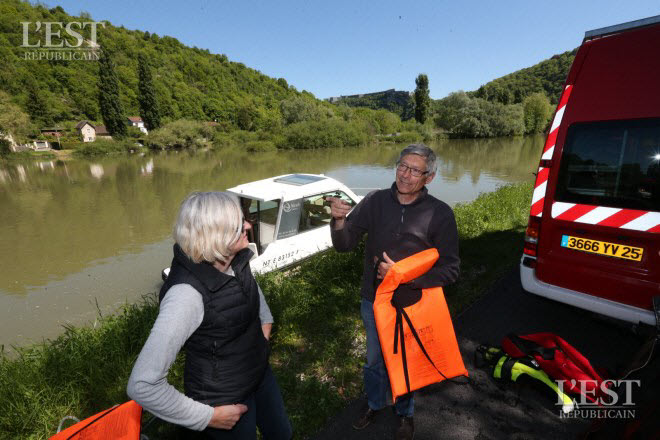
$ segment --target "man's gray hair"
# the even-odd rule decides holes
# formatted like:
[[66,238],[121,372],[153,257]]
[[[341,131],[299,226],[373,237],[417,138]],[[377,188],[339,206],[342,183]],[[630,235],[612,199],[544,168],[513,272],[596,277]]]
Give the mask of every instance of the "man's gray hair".
[[429,173],[427,174],[434,174],[436,171],[436,156],[432,149],[424,144],[411,144],[409,145],[401,151],[399,158],[396,163],[399,163],[403,157],[410,154],[414,154],[420,156],[424,158],[426,162],[426,169]]

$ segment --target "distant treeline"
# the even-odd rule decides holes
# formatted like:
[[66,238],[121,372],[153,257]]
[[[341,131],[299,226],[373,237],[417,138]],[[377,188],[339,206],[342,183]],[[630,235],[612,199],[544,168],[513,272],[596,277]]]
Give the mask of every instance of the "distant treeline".
[[[542,132],[546,129],[553,111],[558,101],[576,51],[575,50],[554,56],[531,67],[520,70],[482,85],[478,90],[469,92],[457,91],[442,99],[433,101],[432,118],[435,129],[444,131],[450,137],[474,138],[518,135]],[[388,91],[359,97],[343,97],[334,102],[354,107],[388,108],[391,94]],[[396,108],[389,109],[396,112],[404,119],[411,119],[414,106],[410,99],[410,110],[406,112]]]

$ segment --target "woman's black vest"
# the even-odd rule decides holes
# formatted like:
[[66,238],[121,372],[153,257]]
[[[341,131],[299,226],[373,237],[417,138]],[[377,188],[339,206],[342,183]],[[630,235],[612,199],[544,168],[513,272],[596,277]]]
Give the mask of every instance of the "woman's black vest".
[[195,400],[211,405],[229,404],[243,401],[260,383],[268,363],[268,346],[262,332],[259,316],[259,300],[258,287],[250,269],[249,262],[252,252],[246,248],[235,255],[231,264],[236,276],[230,276],[219,271],[208,263],[195,263],[175,244],[170,274],[161,289],[159,297],[160,302],[174,284],[190,284],[202,295],[204,306],[204,317],[201,324],[185,343],[186,356],[184,372],[184,393]]

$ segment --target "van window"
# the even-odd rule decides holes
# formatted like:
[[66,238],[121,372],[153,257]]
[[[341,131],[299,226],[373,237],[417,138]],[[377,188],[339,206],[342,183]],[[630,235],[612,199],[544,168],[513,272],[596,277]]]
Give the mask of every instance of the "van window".
[[660,211],[660,119],[606,122],[573,124],[569,129],[562,156],[555,200],[564,202],[631,209]]

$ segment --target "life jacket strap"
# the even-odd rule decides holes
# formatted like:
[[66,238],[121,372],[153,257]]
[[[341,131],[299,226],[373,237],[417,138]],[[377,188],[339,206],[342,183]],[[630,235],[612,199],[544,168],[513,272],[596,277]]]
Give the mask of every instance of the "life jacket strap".
[[545,360],[553,360],[555,356],[555,351],[558,350],[558,347],[544,347],[540,345],[533,341],[522,338],[515,334],[509,333],[507,337],[517,348],[527,356],[533,356],[535,353],[541,356]]
[[405,319],[412,334],[423,353],[427,359],[439,374],[446,380],[448,379],[438,368],[433,361],[426,350],[417,332],[404,308],[396,307],[396,315],[394,341],[394,348],[393,353],[397,355],[400,336],[401,354],[405,380],[408,393],[411,391],[410,388],[409,375],[405,349],[405,344],[403,319]]

